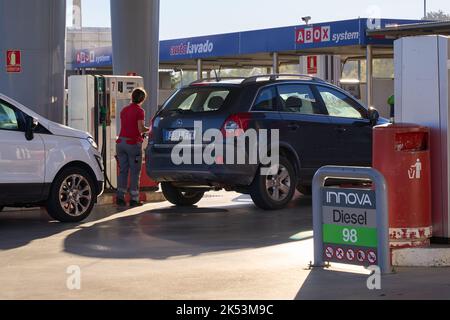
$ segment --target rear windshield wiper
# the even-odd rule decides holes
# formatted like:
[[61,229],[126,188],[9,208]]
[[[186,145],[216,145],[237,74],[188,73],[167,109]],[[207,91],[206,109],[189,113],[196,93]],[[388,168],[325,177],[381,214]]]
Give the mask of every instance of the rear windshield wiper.
[[188,114],[193,113],[195,112],[189,109],[178,109],[171,111],[179,114]]

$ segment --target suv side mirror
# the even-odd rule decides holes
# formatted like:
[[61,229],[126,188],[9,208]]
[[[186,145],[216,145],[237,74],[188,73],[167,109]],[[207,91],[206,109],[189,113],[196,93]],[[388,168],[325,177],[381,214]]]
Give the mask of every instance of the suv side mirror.
[[369,107],[369,119],[372,126],[376,126],[380,117],[380,115],[377,109],[371,107],[370,109]]
[[34,139],[34,131],[37,127],[39,125],[38,120],[32,117],[28,116],[26,117],[25,136],[28,141],[30,141]]

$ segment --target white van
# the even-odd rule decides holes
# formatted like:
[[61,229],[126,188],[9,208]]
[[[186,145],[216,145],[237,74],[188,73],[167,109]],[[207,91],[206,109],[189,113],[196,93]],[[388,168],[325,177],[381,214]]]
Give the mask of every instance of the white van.
[[46,207],[49,214],[52,218],[62,222],[80,222],[89,216],[98,198],[104,191],[104,179],[102,158],[94,139],[87,133],[66,127],[45,119],[19,103],[5,96],[0,93],[0,211],[5,207]]

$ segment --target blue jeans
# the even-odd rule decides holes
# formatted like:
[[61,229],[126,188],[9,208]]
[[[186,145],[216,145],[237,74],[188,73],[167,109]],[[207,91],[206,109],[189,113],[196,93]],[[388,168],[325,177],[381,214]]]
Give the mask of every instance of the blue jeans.
[[133,145],[128,144],[124,138],[122,141],[116,145],[116,151],[120,169],[118,180],[118,189],[117,196],[118,200],[124,200],[128,189],[128,178],[130,175],[130,185],[129,190],[133,201],[139,201],[139,196],[140,180],[143,158],[142,144],[141,143]]

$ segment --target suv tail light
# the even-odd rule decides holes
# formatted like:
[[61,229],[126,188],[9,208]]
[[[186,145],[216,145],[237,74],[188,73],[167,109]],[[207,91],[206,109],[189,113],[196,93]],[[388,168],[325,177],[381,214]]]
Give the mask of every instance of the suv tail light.
[[238,137],[242,135],[248,130],[250,121],[252,117],[252,113],[237,113],[239,114],[234,114],[228,117],[223,126],[221,130],[224,138]]

